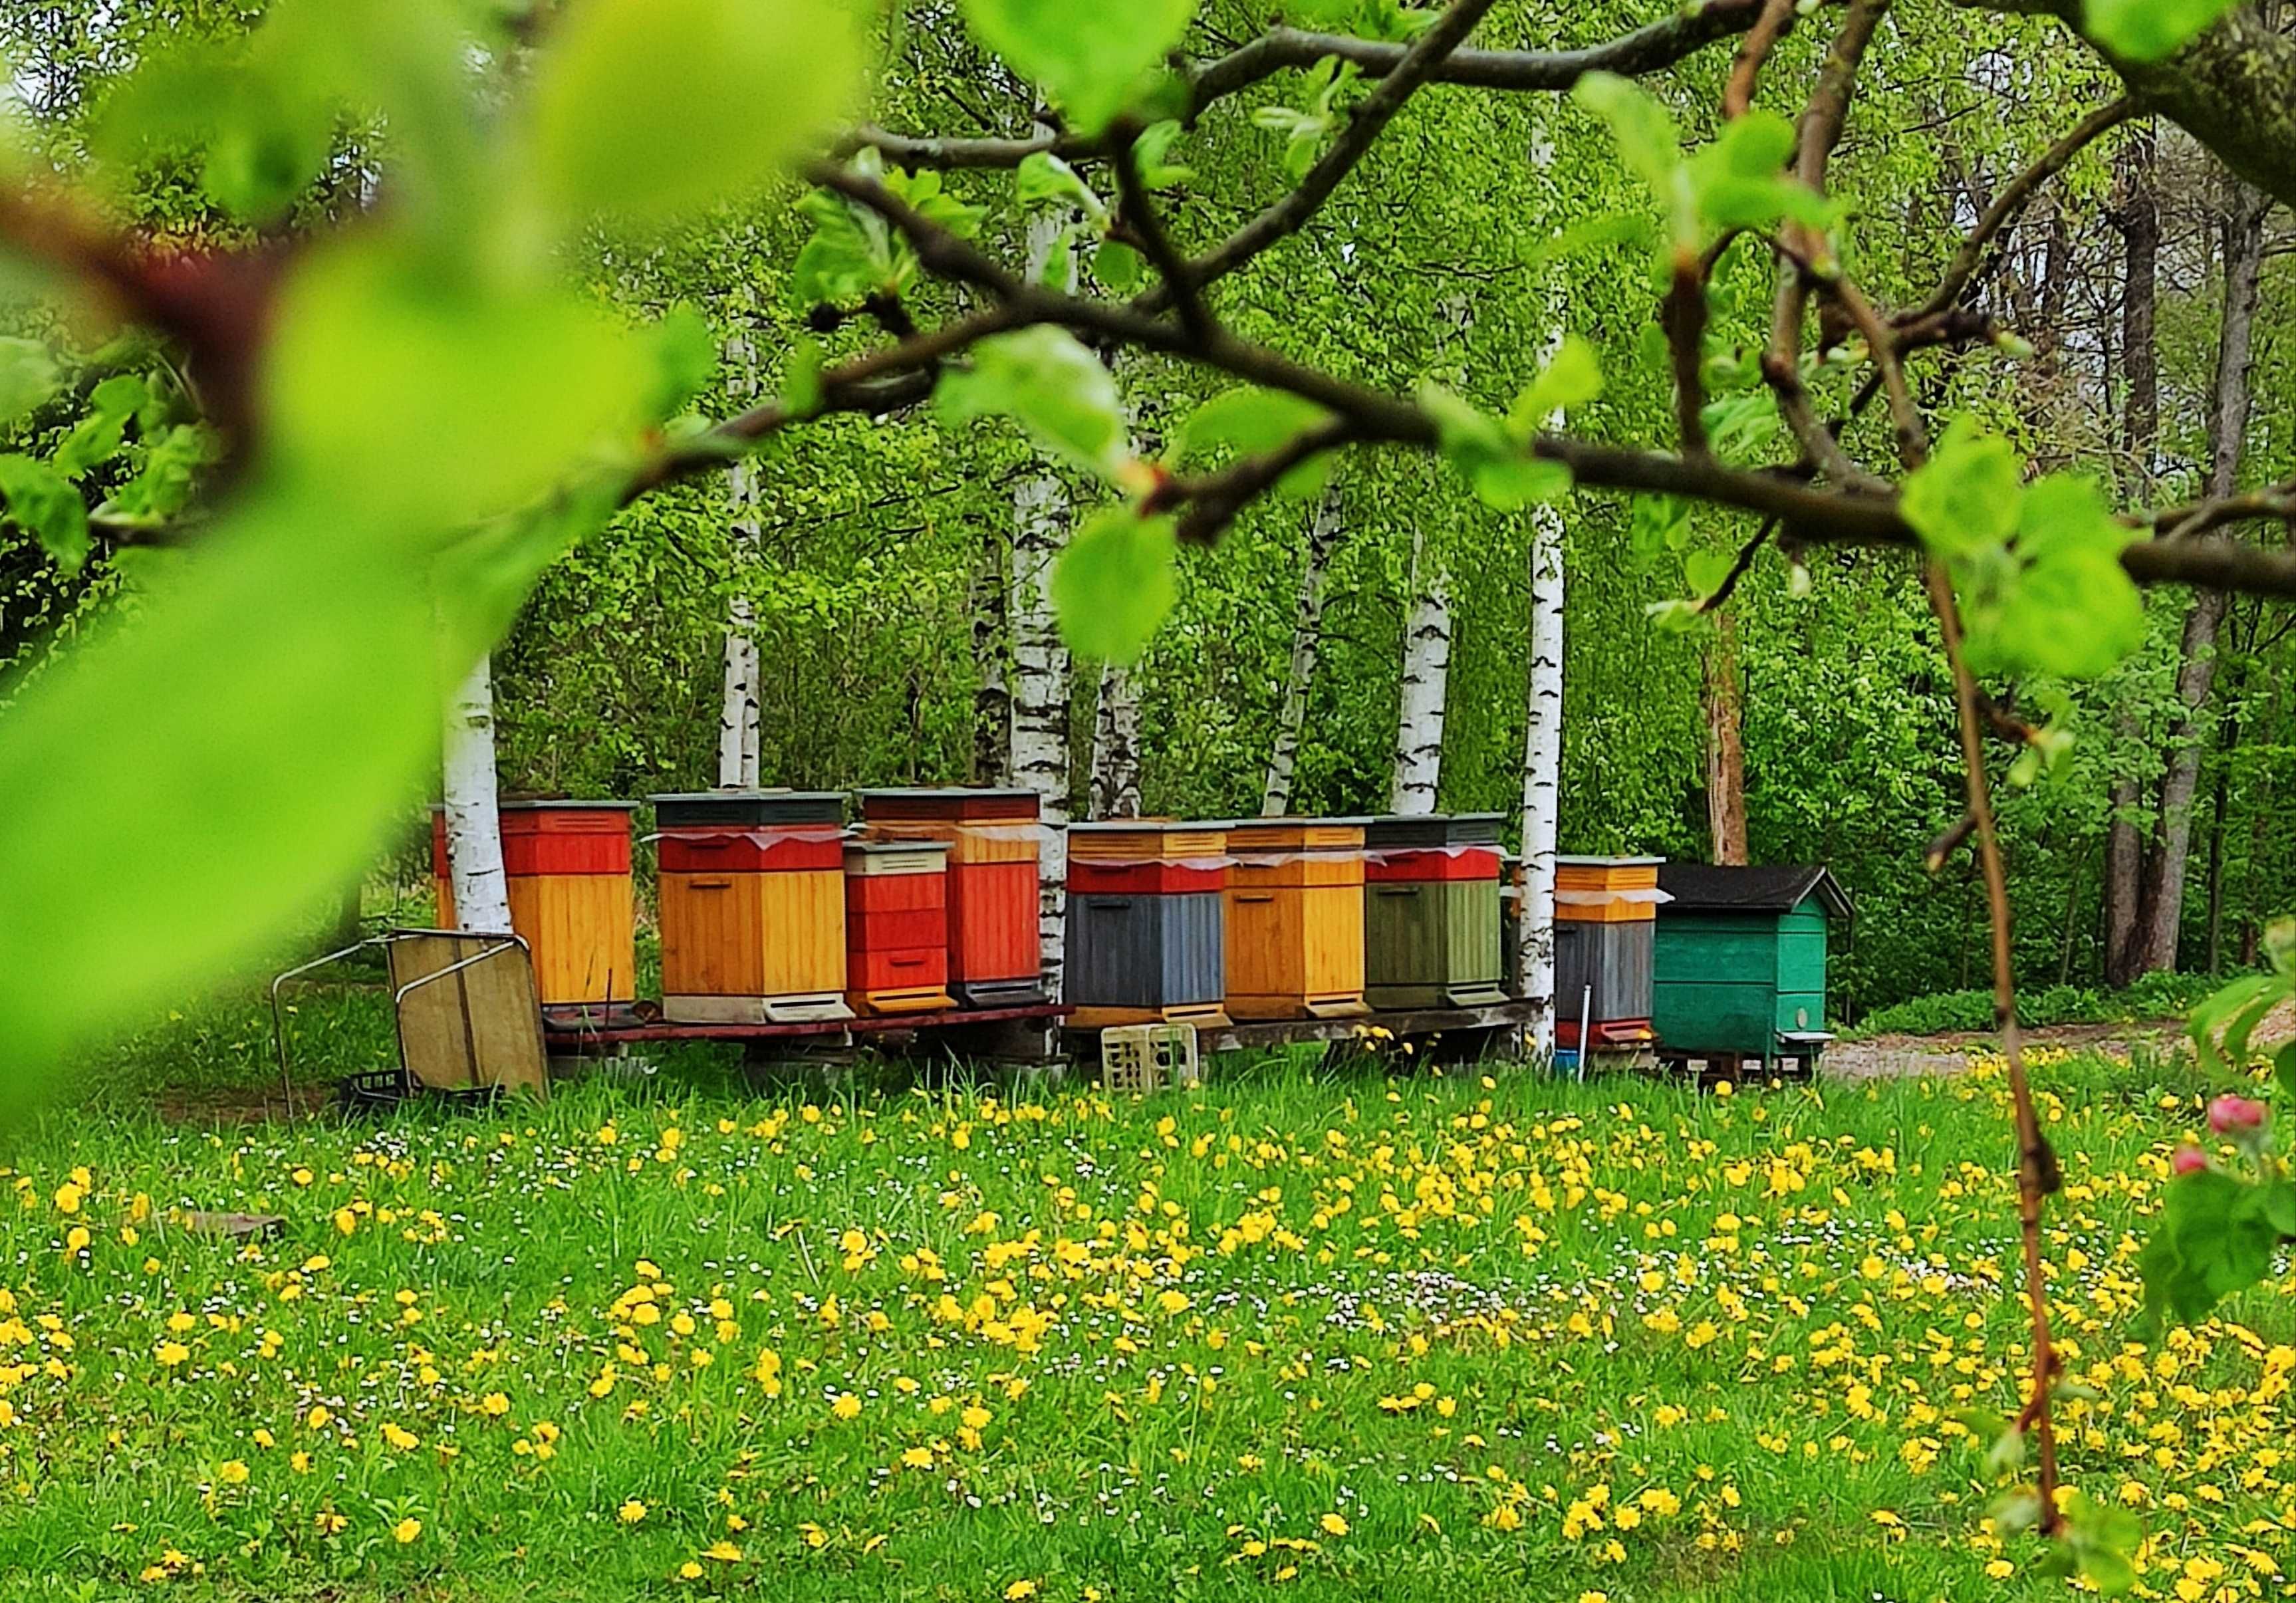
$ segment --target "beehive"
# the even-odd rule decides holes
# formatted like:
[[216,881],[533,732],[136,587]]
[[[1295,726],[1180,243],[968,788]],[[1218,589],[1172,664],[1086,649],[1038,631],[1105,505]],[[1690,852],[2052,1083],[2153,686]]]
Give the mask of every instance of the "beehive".
[[1660,871],[1658,885],[1669,895],[1656,920],[1652,1020],[1664,1054],[1814,1059],[1831,1037],[1826,1033],[1829,924],[1849,928],[1853,909],[1842,887],[1825,869],[1815,865],[1729,867],[1668,863]]
[[1086,1027],[1165,1021],[1215,1027],[1229,1022],[1222,1006],[1226,986],[1224,936],[1225,834],[1221,825],[1132,820],[1070,827],[1065,992],[1073,1023]]
[[843,993],[848,980],[841,796],[835,792],[730,791],[654,796],[658,830],[664,1017],[676,1023],[783,1023],[850,1018]]
[[936,840],[948,846],[947,904],[948,991],[962,1006],[976,1010],[1036,1005],[1045,1001],[1039,925],[1040,797],[1027,789],[907,789],[864,790],[859,794],[865,832],[873,841]]
[[1235,821],[1226,831],[1230,862],[1226,887],[1226,1007],[1234,1018],[1350,1018],[1365,1014],[1364,820],[1278,818]]
[[1505,1001],[1501,981],[1499,814],[1375,817],[1365,823],[1365,999],[1374,1009],[1401,1010],[1487,1006]]
[[1589,1051],[1631,1050],[1647,1045],[1653,1038],[1652,1025],[1655,913],[1665,895],[1658,887],[1660,858],[1563,855],[1557,858],[1555,898],[1556,1035],[1559,1044],[1576,1051],[1584,1022]]
[[856,1011],[872,1015],[945,1010],[955,1005],[947,990],[948,942],[947,897],[948,845],[937,841],[849,842],[844,846],[847,946],[847,1000]]
[[[545,1014],[557,1019],[591,1019],[617,1006],[627,1008],[636,998],[635,905],[632,877],[630,819],[636,804],[613,801],[512,801],[499,805],[500,834],[512,931],[526,940],[532,956],[537,994]],[[456,927],[443,807],[433,807],[432,855],[441,928]]]

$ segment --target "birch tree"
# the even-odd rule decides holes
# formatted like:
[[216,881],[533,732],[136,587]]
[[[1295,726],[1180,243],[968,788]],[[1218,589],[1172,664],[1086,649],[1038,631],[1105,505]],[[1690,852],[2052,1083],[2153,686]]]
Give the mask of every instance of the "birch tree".
[[1340,504],[1337,488],[1328,487],[1308,517],[1306,549],[1287,675],[1264,784],[1261,815],[1281,817],[1291,810],[1299,745],[1321,647],[1325,569],[1340,532]]
[[[725,638],[717,770],[718,786],[730,789],[755,788],[758,782],[760,667],[751,605],[742,584],[742,571],[753,565],[761,537],[758,472],[754,458],[734,462],[727,476],[731,504],[731,536],[727,546],[736,585],[730,601]],[[758,389],[755,350],[745,331],[726,341],[725,356],[730,391],[737,410],[753,404]]]
[[447,699],[442,724],[442,787],[448,863],[456,928],[486,932],[508,932],[512,928],[500,827],[490,658],[480,656]]
[[1090,791],[1090,815],[1095,819],[1139,817],[1141,806],[1140,704],[1136,685],[1129,671],[1120,664],[1103,664],[1098,683]]
[[1423,529],[1414,532],[1411,593],[1403,632],[1403,663],[1390,809],[1398,814],[1426,814],[1434,812],[1438,798],[1452,643],[1452,622],[1448,576],[1439,558],[1428,551]]

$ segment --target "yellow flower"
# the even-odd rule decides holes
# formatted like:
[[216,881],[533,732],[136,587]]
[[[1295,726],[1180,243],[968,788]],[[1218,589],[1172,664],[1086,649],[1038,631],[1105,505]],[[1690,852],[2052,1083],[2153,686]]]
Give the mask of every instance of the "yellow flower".
[[1335,1512],[1328,1512],[1321,1517],[1319,1523],[1321,1529],[1332,1537],[1343,1537],[1349,1534],[1350,1527],[1347,1520],[1341,1515]]
[[690,1581],[700,1578],[704,1573],[702,1566],[697,1562],[690,1559],[681,1564],[676,1573],[679,1579]]
[[178,1342],[168,1340],[159,1343],[154,1354],[156,1361],[164,1367],[174,1367],[182,1363],[189,1357],[189,1349]]
[[716,1561],[726,1563],[739,1562],[742,1557],[742,1550],[740,1546],[729,1540],[720,1539],[703,1550],[702,1556]]
[[861,1413],[863,1406],[862,1400],[853,1394],[839,1394],[832,1402],[831,1412],[839,1420],[851,1420]]
[[218,1478],[226,1484],[239,1484],[247,1482],[250,1474],[249,1468],[243,1461],[233,1460],[223,1462],[218,1468]]
[[418,1517],[407,1517],[398,1522],[392,1528],[392,1534],[396,1542],[403,1545],[411,1543],[419,1538],[423,1529],[422,1523]]
[[491,1418],[499,1418],[509,1412],[510,1403],[506,1394],[497,1391],[487,1394],[481,1400],[480,1406],[483,1413]]
[[385,1422],[381,1427],[381,1433],[387,1444],[397,1452],[404,1452],[414,1450],[420,1444],[416,1436],[393,1422]]
[[618,1509],[618,1517],[624,1525],[635,1525],[644,1520],[649,1512],[647,1505],[638,1499],[633,1498],[623,1502]]
[[1007,1603],[1021,1603],[1038,1595],[1039,1589],[1037,1582],[1028,1579],[1015,1580],[1004,1590],[1003,1596]]

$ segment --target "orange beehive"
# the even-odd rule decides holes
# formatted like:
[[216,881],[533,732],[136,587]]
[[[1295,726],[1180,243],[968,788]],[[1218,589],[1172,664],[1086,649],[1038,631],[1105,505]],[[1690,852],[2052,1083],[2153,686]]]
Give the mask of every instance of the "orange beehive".
[[1031,1006],[1045,1002],[1039,920],[1040,797],[1029,789],[889,789],[860,792],[865,832],[872,841],[931,841],[947,846],[947,988],[960,1004],[972,1010]]
[[948,936],[947,909],[947,845],[936,841],[848,843],[844,848],[849,1002],[858,1013],[890,1014],[941,1010],[955,1006],[947,992]]
[[674,1022],[760,1024],[842,1019],[853,1016],[843,997],[847,979],[842,799],[835,792],[730,791],[653,797],[660,835],[660,885],[664,1017]]
[[[531,952],[539,1000],[546,1015],[585,1017],[635,1001],[635,917],[631,865],[630,815],[636,804],[608,801],[528,801],[501,803],[499,815],[507,895],[513,931],[526,941]],[[432,851],[441,928],[455,928],[444,808],[434,806]]]
[[1225,940],[1227,1011],[1238,1018],[1341,1018],[1365,1015],[1364,836],[1362,819],[1278,819],[1240,820],[1229,825]]

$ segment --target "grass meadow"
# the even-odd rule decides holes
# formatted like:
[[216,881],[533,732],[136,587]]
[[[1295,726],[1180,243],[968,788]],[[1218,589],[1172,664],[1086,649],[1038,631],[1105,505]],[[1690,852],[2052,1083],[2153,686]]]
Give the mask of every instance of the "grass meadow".
[[[1093,1600],[1280,1597],[1423,1599],[1917,1599],[2062,1595],[2030,1542],[1988,1529],[1989,1483],[1964,1412],[2014,1413],[2022,1357],[2005,1084],[1996,1066],[1948,1080],[1694,1091],[1647,1080],[1325,1070],[1277,1059],[1141,1100],[1062,1087],[762,1094],[707,1064],[480,1113],[217,1125],[122,1096],[12,1132],[0,1162],[0,1571],[8,1598],[456,1600],[718,1597]],[[2292,1282],[2236,1301],[2226,1321],[2136,1345],[2135,1255],[2173,1141],[2200,1124],[2189,1065],[2057,1058],[2038,1072],[2069,1184],[2051,1210],[2054,1299],[2073,1377],[2095,1394],[2063,1405],[2069,1480],[2144,1522],[2138,1595],[2196,1600],[2296,1594]],[[179,1019],[117,1054],[120,1075],[191,1052],[258,1086],[266,1049],[247,1015]],[[283,1214],[276,1239],[235,1241],[187,1229],[191,1208]],[[312,1018],[306,1051],[349,1053],[373,1026]]]

